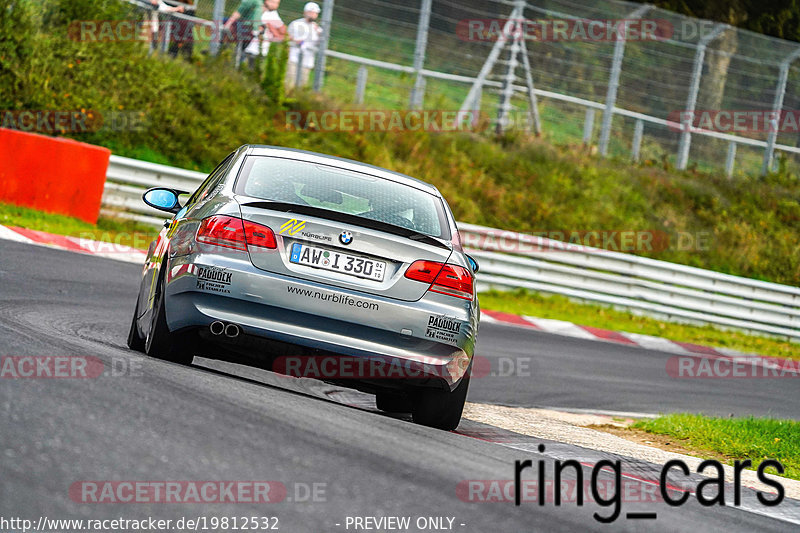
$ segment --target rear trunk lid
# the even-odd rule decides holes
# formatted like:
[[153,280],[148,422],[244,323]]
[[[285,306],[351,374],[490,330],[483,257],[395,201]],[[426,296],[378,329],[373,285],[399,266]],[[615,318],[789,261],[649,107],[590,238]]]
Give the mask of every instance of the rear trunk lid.
[[396,226],[323,209],[266,201],[252,197],[237,195],[241,210],[242,218],[270,228],[276,236],[277,249],[269,250],[249,247],[250,257],[254,266],[265,271],[344,289],[406,301],[418,301],[428,289],[428,284],[403,277],[407,269],[416,259],[446,263],[453,250],[449,243]]

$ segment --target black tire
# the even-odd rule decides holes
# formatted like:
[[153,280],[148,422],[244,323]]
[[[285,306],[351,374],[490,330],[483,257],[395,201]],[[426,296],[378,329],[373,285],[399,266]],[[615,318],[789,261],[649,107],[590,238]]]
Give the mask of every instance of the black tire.
[[378,409],[385,412],[396,413],[408,413],[412,412],[413,408],[411,400],[406,396],[401,393],[383,392],[376,393],[376,404]]
[[188,365],[193,361],[192,345],[187,339],[170,332],[166,320],[164,289],[164,280],[162,275],[157,285],[156,301],[153,310],[151,327],[145,342],[145,353],[149,356],[180,364]]
[[471,374],[467,372],[453,392],[438,389],[420,390],[413,397],[412,417],[415,423],[448,431],[455,430],[459,425],[466,399]]
[[145,340],[139,333],[137,325],[138,304],[139,302],[137,297],[137,302],[136,307],[133,313],[132,321],[127,340],[127,346],[132,350],[144,353],[145,351]]

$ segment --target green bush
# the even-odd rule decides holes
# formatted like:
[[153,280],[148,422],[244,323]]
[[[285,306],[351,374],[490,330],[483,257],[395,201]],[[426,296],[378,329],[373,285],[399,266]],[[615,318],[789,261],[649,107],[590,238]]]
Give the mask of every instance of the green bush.
[[72,21],[85,21],[120,20],[131,16],[133,11],[130,5],[118,0],[47,0],[44,5],[43,22],[48,27],[65,29]]
[[264,75],[262,86],[267,96],[277,105],[281,106],[285,99],[285,86],[284,82],[286,75],[289,49],[288,40],[272,43],[268,51],[265,64]]
[[30,59],[33,52],[35,35],[32,4],[23,0],[13,0],[0,8],[0,81],[0,109],[13,109],[21,107],[22,102],[18,99],[24,84],[23,78],[24,72],[30,69]]
[[[498,142],[492,134],[404,132],[400,133],[337,132],[313,134],[288,130],[275,116],[286,107],[317,110],[346,105],[300,91],[297,100],[283,100],[286,46],[271,45],[272,72],[260,79],[246,69],[234,70],[230,47],[216,59],[199,53],[191,63],[149,54],[146,42],[91,43],[68,40],[65,29],[73,16],[101,19],[112,14],[86,10],[111,8],[110,0],[48,0],[49,16],[60,24],[44,24],[24,6],[32,2],[15,2],[0,8],[0,98],[5,109],[95,110],[106,119],[106,126],[94,132],[64,134],[85,142],[107,146],[119,154],[194,169],[209,170],[236,146],[247,143],[282,145],[356,159],[418,177],[436,185],[447,198],[458,220],[526,232],[586,230],[657,230],[668,234],[709,232],[708,249],[668,249],[645,254],[651,257],[750,277],[800,285],[800,182],[785,170],[762,179],[729,179],[722,175],[674,171],[655,165],[632,166],[628,161],[594,158],[579,148],[558,146],[512,134]],[[108,128],[115,113],[141,121],[136,128]]]

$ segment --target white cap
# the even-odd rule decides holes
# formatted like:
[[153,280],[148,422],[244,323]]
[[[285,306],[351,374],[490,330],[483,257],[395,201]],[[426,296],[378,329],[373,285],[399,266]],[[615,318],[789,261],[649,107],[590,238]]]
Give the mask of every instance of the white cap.
[[310,11],[313,12],[319,13],[321,12],[321,8],[319,6],[316,2],[309,2],[305,4],[303,11],[306,12]]

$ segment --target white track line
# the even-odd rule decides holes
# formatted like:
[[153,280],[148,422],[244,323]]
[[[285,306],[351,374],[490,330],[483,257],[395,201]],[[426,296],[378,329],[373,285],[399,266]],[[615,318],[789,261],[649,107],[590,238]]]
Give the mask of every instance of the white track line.
[[532,323],[545,332],[566,336],[585,339],[598,340],[597,337],[574,323],[560,320],[539,318],[531,316],[523,316],[522,318]]
[[34,241],[4,226],[0,225],[0,239],[28,243],[34,243]]
[[101,241],[97,241],[72,237],[64,237],[69,241],[80,247],[83,251],[72,250],[49,242],[39,241],[22,235],[7,227],[0,225],[0,240],[8,240],[74,252],[125,262],[139,264],[143,264],[146,256],[146,252],[123,245]]

